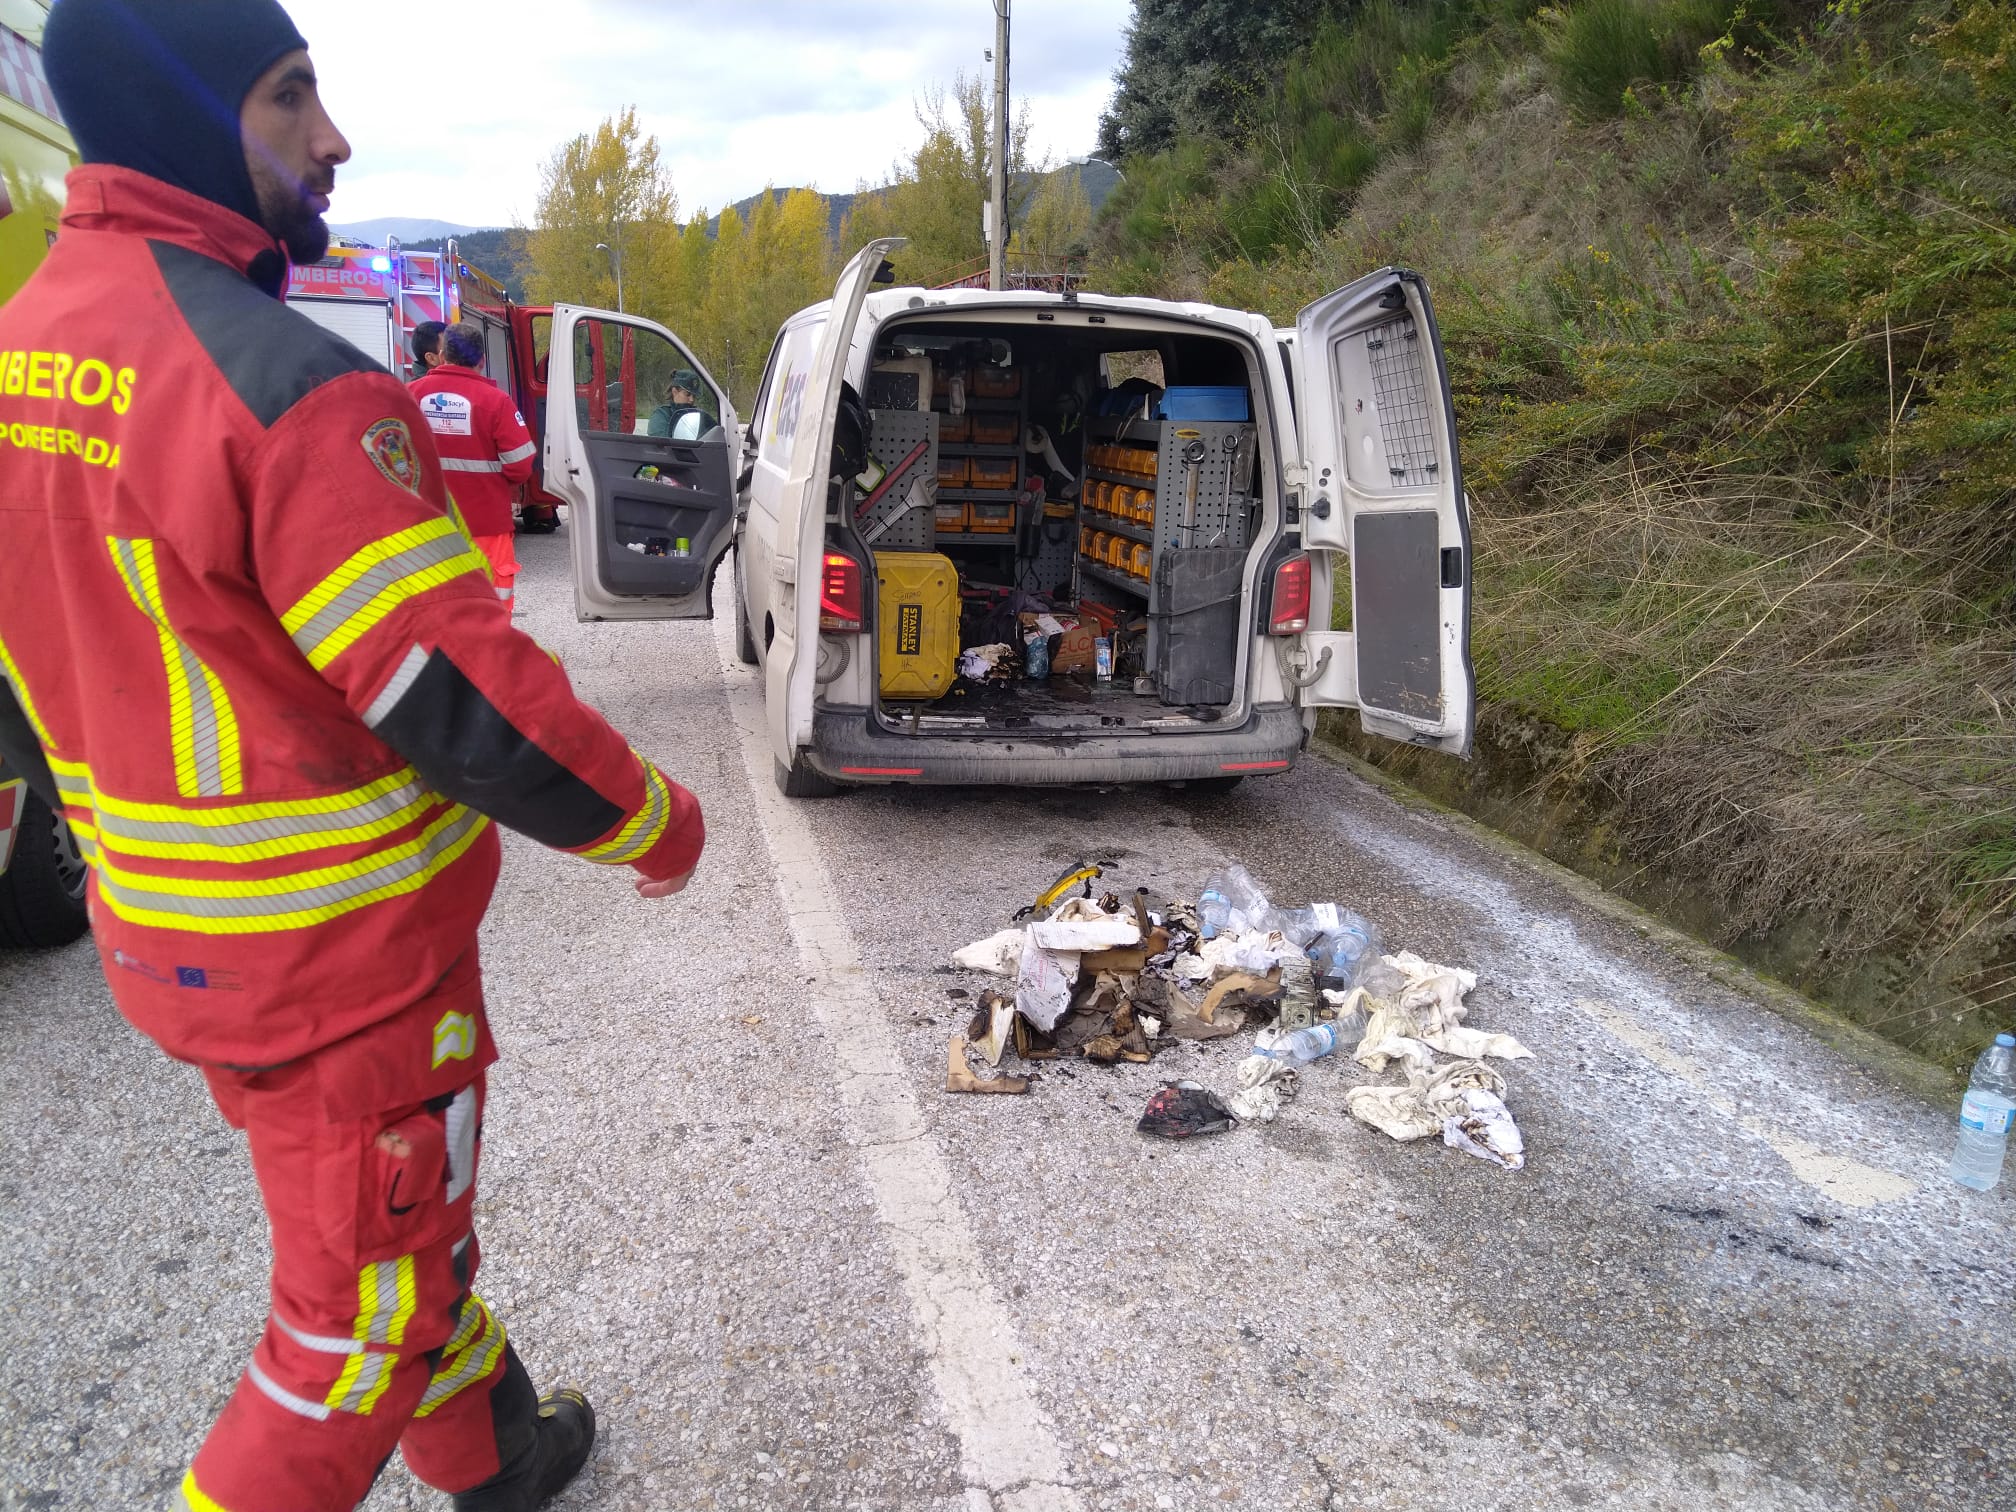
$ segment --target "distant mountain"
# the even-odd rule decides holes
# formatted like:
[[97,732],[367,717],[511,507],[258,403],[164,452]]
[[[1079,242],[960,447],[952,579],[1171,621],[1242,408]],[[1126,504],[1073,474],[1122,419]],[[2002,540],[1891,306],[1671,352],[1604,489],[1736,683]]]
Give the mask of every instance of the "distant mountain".
[[438,220],[409,217],[382,217],[374,220],[330,226],[331,232],[375,245],[383,245],[388,237],[396,237],[404,244],[420,241],[464,236],[478,228]]
[[[524,282],[529,269],[525,232],[516,228],[474,228],[446,222],[407,217],[389,217],[331,227],[334,232],[375,246],[395,235],[409,251],[438,251],[451,236],[465,259],[505,284],[514,300],[525,301]],[[1102,161],[1090,160],[1051,171],[1056,175],[1076,170],[1096,214],[1119,181],[1119,172]],[[853,193],[826,195],[831,232],[837,243],[842,225],[858,195]],[[736,202],[732,207],[746,223],[762,198],[760,192]],[[718,234],[719,215],[706,224],[709,236]],[[785,188],[770,191],[779,201],[792,190]]]
[[[1074,170],[1080,174],[1081,183],[1096,215],[1120,180],[1119,171],[1103,160],[1089,159],[1079,163],[1068,163],[1043,175],[1033,176],[1038,179],[1059,177]],[[823,195],[828,205],[830,234],[838,241],[842,226],[858,195],[853,193]],[[762,197],[760,191],[734,203],[731,207],[746,225]],[[718,213],[707,222],[709,236],[718,235],[720,217]],[[772,197],[779,201],[794,190],[788,187],[770,190]],[[872,194],[878,191],[871,189],[864,192]]]

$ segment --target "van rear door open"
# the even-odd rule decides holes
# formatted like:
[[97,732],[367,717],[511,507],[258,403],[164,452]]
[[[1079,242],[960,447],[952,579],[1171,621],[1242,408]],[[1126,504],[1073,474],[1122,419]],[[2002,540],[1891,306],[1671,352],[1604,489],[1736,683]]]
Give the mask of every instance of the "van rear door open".
[[1470,539],[1447,375],[1425,279],[1407,270],[1384,269],[1320,299],[1299,313],[1291,355],[1302,455],[1308,470],[1301,517],[1306,545],[1349,554],[1352,630],[1308,632],[1312,663],[1329,654],[1325,672],[1303,697],[1312,706],[1358,706],[1365,730],[1467,757],[1474,729],[1474,675],[1470,659]]
[[[647,320],[600,310],[563,305],[554,308],[542,457],[545,486],[573,508],[570,535],[577,617],[583,620],[710,618],[710,587],[716,565],[733,540],[737,422],[727,396],[670,331]],[[702,386],[691,405],[671,398],[674,376],[684,373]]]

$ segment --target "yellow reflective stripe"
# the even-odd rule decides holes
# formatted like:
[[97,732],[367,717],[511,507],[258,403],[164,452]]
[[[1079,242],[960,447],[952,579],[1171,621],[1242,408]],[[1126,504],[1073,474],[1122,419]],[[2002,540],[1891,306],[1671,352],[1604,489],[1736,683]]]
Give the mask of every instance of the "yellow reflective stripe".
[[355,862],[277,878],[236,881],[166,878],[127,871],[106,861],[98,869],[100,899],[126,922],[219,935],[265,933],[314,926],[388,898],[416,892],[461,857],[489,825],[483,816],[456,805],[411,840]]
[[399,1355],[392,1353],[360,1352],[350,1355],[338,1379],[324,1400],[327,1407],[357,1415],[369,1415],[391,1383]]
[[180,1488],[185,1507],[191,1512],[230,1512],[230,1510],[203,1492],[197,1483],[192,1468],[185,1476]]
[[92,789],[90,800],[110,849],[121,855],[225,864],[259,861],[379,838],[409,825],[431,806],[444,803],[409,766],[358,789],[314,799],[199,809],[132,803]]
[[342,564],[282,616],[282,624],[314,668],[323,669],[407,600],[465,574],[485,571],[484,561],[455,520],[443,517],[372,542]]
[[414,1276],[414,1257],[409,1254],[393,1260],[366,1265],[359,1271],[359,1310],[352,1336],[360,1342],[402,1344],[405,1327],[418,1305]]
[[16,700],[45,750],[54,746],[54,742],[42,721],[17,664],[5,644],[4,640],[0,640],[0,674],[10,686]]
[[240,733],[234,711],[219,679],[175,634],[165,612],[153,542],[143,538],[129,540],[108,536],[106,542],[113,564],[136,607],[155,625],[170,698],[170,741],[178,791],[189,797],[229,796],[243,791]]
[[642,857],[661,839],[669,823],[671,800],[665,781],[653,765],[640,756],[646,791],[644,802],[613,838],[579,853],[589,860],[610,865],[626,864]]
[[[505,1330],[495,1320],[481,1299],[473,1296],[468,1300],[475,1310],[480,1328],[471,1342],[458,1351],[451,1351],[430,1382],[414,1414],[416,1418],[425,1417],[463,1390],[485,1379],[495,1370],[506,1345]],[[469,1327],[469,1313],[465,1310],[462,1328],[458,1328],[457,1338]]]

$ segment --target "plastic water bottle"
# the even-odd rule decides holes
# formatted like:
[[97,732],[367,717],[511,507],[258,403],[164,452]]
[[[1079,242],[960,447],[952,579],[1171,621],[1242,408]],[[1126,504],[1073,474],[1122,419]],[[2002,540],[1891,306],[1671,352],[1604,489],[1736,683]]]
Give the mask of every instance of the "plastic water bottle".
[[1295,1030],[1278,1038],[1268,1052],[1275,1059],[1305,1064],[1329,1054],[1340,1048],[1341,1040],[1336,1024],[1325,1022]]
[[1226,930],[1231,913],[1231,903],[1225,893],[1217,887],[1208,887],[1199,898],[1198,911],[1202,927],[1202,938],[1206,940],[1213,939]]
[[1997,1185],[2016,1111],[2016,1036],[2002,1032],[1977,1060],[1961,1109],[1959,1137],[1950,1170],[1953,1181],[1975,1190],[1986,1191]]
[[1319,935],[1309,948],[1309,954],[1323,985],[1347,989],[1357,984],[1365,969],[1378,959],[1383,943],[1378,928],[1356,913],[1333,904],[1317,906]]

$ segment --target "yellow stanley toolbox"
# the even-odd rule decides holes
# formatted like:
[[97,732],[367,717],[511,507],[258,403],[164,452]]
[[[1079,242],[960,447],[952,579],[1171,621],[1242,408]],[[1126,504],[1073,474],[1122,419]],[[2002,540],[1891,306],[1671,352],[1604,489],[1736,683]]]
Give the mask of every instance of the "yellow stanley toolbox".
[[879,683],[883,698],[933,700],[948,691],[955,677],[959,650],[961,604],[957,570],[948,558],[938,553],[876,552]]

